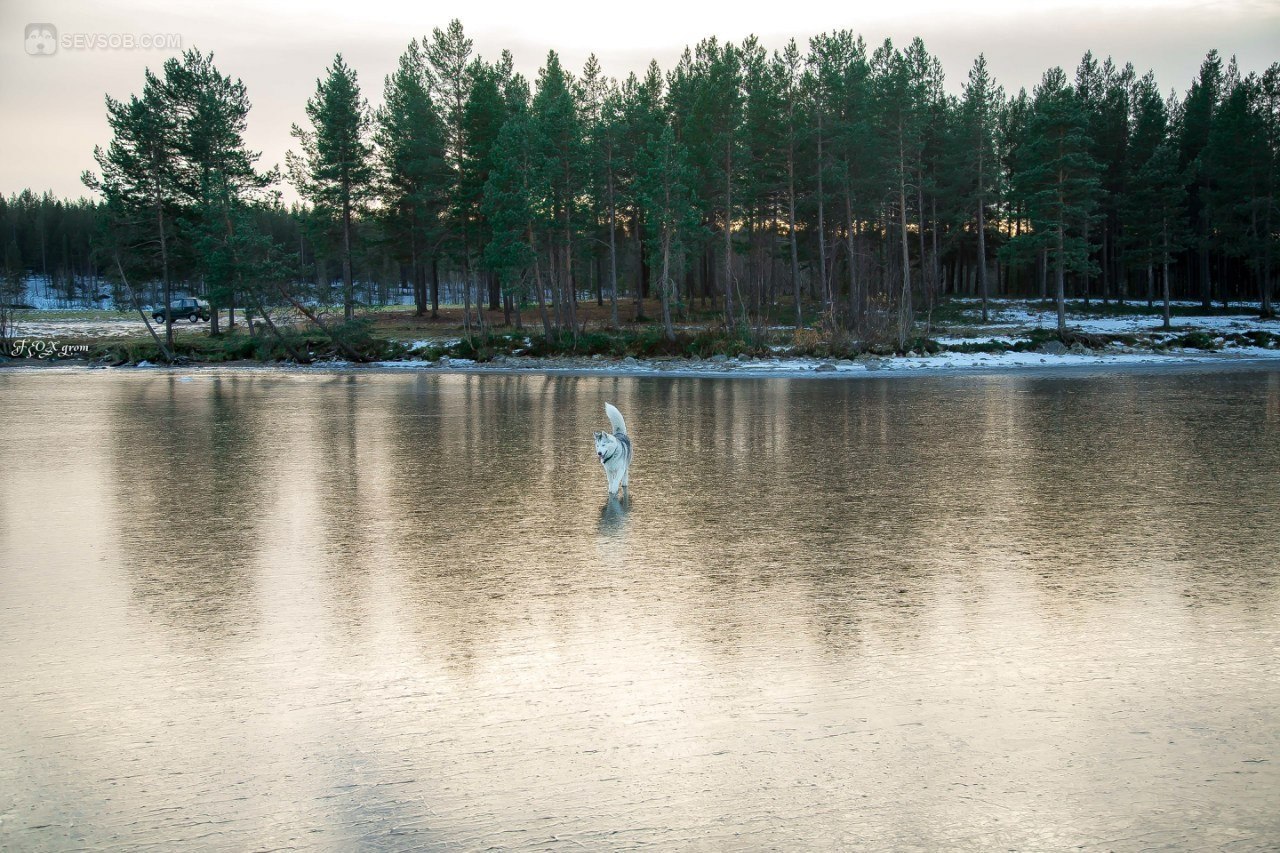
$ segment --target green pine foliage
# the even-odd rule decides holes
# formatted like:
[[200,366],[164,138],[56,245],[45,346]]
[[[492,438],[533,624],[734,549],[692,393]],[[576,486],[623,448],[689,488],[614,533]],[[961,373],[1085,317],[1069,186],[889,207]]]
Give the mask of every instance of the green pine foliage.
[[[451,176],[446,162],[444,122],[431,95],[431,81],[423,50],[415,38],[400,57],[396,71],[385,79],[383,104],[374,116],[378,189],[383,240],[388,252],[400,263],[406,266],[413,288],[416,315],[422,316],[428,311],[427,277],[432,258],[438,258],[446,235],[440,221],[448,203],[448,189]],[[433,299],[433,316],[439,307]]]
[[594,55],[575,76],[551,50],[531,87],[508,52],[485,59],[456,19],[409,44],[383,87],[377,112],[368,109],[354,70],[339,55],[319,79],[287,171],[303,202],[286,211],[275,199],[276,176],[244,142],[250,104],[243,84],[215,68],[212,56],[192,50],[144,76],[138,95],[106,102],[111,141],[95,151],[99,171],[84,178],[101,201],[68,202],[28,192],[0,200],[9,281],[44,276],[56,292],[90,300],[109,288],[121,303],[165,304],[174,292],[204,295],[231,321],[237,311],[263,316],[276,304],[329,305],[335,277],[347,321],[360,304],[409,290],[418,315],[437,315],[441,298],[464,304],[464,328],[488,336],[494,310],[519,325],[523,306],[537,305],[545,336],[574,343],[583,333],[582,299],[608,305],[608,326],[644,320],[646,298],[660,297],[667,339],[673,313],[715,321],[734,335],[769,322],[813,323],[856,339],[914,340],[948,296],[1053,295],[1063,320],[1066,299],[1257,300],[1268,315],[1276,288],[1277,166],[1280,161],[1280,65],[1249,73],[1211,50],[1186,91],[1170,91],[1125,63],[1086,53],[1073,78],[1052,68],[1034,89],[1005,96],[984,56],[953,86],[921,39],[871,48],[852,30],[836,30],[771,49],[754,36],[735,43],[710,37],[688,47],[675,65],[612,78]]
[[649,140],[641,150],[637,165],[638,174],[637,192],[651,228],[647,247],[653,265],[661,270],[659,281],[664,329],[667,339],[674,342],[675,336],[671,316],[671,304],[675,290],[673,278],[683,266],[686,247],[698,228],[700,219],[693,191],[694,172],[690,164],[688,150],[676,138],[672,126],[665,125],[658,136]]
[[289,153],[288,175],[301,196],[309,201],[320,215],[332,222],[337,230],[337,248],[342,267],[344,320],[353,321],[355,299],[353,261],[353,244],[358,238],[355,232],[355,221],[373,195],[374,173],[371,144],[369,137],[371,122],[369,107],[360,92],[356,73],[338,53],[324,78],[318,79],[315,93],[305,106],[311,129],[293,126],[292,134],[299,142],[301,154]]
[[1065,73],[1059,67],[1048,70],[1035,91],[1027,128],[1027,141],[1022,151],[1022,168],[1012,176],[1013,190],[1024,204],[1033,228],[1032,232],[1020,239],[1044,250],[1055,273],[1055,300],[1057,308],[1059,334],[1065,332],[1065,278],[1067,273],[1087,274],[1094,269],[1088,236],[1088,229],[1096,207],[1099,188],[1099,164],[1091,157],[1087,114],[1081,97],[1067,82]]

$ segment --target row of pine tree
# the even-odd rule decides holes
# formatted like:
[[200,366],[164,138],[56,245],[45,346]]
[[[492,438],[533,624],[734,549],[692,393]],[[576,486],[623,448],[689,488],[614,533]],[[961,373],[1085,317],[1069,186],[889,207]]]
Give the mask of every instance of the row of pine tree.
[[[1006,95],[979,55],[958,94],[948,94],[941,65],[918,38],[902,50],[887,41],[874,49],[846,30],[770,52],[753,37],[740,43],[702,40],[665,73],[655,64],[620,81],[607,77],[594,57],[575,75],[551,51],[533,84],[515,71],[510,53],[486,62],[455,21],[407,47],[372,111],[354,70],[339,55],[318,81],[284,174],[262,170],[242,139],[250,107],[246,89],[196,49],[170,60],[129,101],[106,100],[113,140],[95,152],[101,172],[83,178],[103,199],[94,263],[119,279],[199,286],[215,305],[265,314],[268,305],[290,303],[323,325],[315,300],[342,302],[345,320],[353,319],[361,280],[390,273],[412,287],[419,313],[438,313],[442,281],[459,283],[468,331],[535,305],[545,335],[577,334],[579,302],[593,291],[615,326],[644,312],[644,297],[658,297],[665,328],[694,305],[714,308],[729,326],[788,320],[904,339],[945,294],[998,294],[1056,297],[1061,325],[1064,298],[1255,300],[1271,315],[1277,233],[1277,163],[1280,158],[1280,63],[1248,75],[1210,51],[1186,94],[1163,93],[1152,76],[1086,54],[1073,75],[1052,67],[1033,90]],[[61,248],[68,265],[89,264],[81,235]],[[305,202],[285,211],[276,188],[286,177]],[[6,231],[23,201],[14,196],[2,210]],[[31,266],[30,250],[15,246],[16,263]]]

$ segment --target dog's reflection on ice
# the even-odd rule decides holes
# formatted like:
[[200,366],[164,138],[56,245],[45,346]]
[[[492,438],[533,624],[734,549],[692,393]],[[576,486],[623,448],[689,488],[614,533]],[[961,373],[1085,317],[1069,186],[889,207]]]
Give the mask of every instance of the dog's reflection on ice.
[[620,532],[626,527],[631,506],[631,499],[629,493],[620,499],[617,495],[610,494],[601,508],[598,528],[600,533],[612,534]]

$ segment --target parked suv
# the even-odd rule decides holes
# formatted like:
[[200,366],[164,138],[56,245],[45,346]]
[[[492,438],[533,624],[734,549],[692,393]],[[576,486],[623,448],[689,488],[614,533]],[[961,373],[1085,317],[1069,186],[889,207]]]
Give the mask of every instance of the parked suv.
[[[210,307],[208,302],[197,298],[183,298],[174,300],[169,305],[170,314],[174,321],[185,318],[191,322],[206,321],[210,319]],[[153,319],[157,322],[164,322],[165,314],[164,309],[156,309],[153,313]]]

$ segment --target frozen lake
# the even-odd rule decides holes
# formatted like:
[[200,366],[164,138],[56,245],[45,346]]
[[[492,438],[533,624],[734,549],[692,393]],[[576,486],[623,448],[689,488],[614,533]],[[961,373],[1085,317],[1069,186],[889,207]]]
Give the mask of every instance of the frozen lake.
[[[848,381],[222,371],[0,371],[0,849],[613,850],[1016,850],[1277,849],[1280,821],[1280,372],[919,378]],[[591,443],[608,400],[625,413],[637,448],[630,504],[610,504]]]

